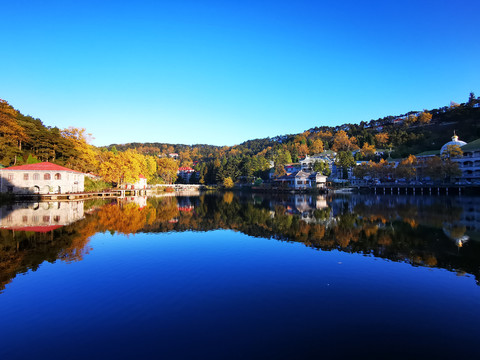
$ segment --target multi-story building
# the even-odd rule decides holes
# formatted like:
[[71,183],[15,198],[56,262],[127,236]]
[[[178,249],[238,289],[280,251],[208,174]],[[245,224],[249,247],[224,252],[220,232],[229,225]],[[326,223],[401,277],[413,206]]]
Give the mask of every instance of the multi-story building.
[[75,193],[84,191],[84,174],[80,172],[48,162],[40,162],[42,163],[14,166],[0,169],[0,192],[4,193],[25,194],[41,194],[56,193],[60,194],[67,193]]

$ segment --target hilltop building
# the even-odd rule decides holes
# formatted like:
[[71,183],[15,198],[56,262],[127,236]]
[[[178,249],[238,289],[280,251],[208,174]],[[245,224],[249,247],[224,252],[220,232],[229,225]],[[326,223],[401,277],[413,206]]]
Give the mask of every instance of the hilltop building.
[[59,194],[84,192],[84,174],[80,172],[48,162],[40,162],[42,163],[14,166],[0,169],[0,192],[4,193],[23,194]]

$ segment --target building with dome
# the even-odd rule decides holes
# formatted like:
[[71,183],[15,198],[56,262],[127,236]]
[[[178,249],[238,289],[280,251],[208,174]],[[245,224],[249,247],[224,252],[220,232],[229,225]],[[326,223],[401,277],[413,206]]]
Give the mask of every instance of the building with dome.
[[457,136],[454,131],[454,134],[451,139],[453,139],[452,140],[444,144],[440,150],[440,155],[444,155],[442,154],[447,150],[449,146],[453,146],[457,145],[460,147],[462,147],[467,144],[466,142],[459,140],[458,136]]
[[433,156],[442,156],[449,146],[458,145],[463,152],[463,156],[451,158],[451,160],[459,164],[459,168],[462,172],[462,176],[458,180],[467,182],[480,183],[480,139],[467,143],[459,139],[459,137],[454,133],[451,140],[443,145],[440,150],[427,151],[416,155],[417,159],[421,162],[421,161]]

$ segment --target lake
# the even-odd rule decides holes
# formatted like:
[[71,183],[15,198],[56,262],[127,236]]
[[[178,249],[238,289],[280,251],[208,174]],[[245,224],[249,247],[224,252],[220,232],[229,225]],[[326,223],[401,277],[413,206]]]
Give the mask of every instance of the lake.
[[407,358],[479,358],[480,312],[480,198],[466,197],[388,195],[314,196],[307,195],[273,196],[227,192],[194,196],[114,199],[109,201],[19,203],[0,206],[0,359],[204,359]]

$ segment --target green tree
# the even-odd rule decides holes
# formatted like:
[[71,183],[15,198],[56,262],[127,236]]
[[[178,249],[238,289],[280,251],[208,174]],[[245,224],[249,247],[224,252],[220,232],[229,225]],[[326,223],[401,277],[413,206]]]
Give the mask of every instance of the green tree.
[[342,170],[344,180],[348,178],[348,169],[354,166],[355,166],[356,163],[351,152],[349,151],[339,151],[337,155],[336,162],[335,162],[337,166],[339,166]]

